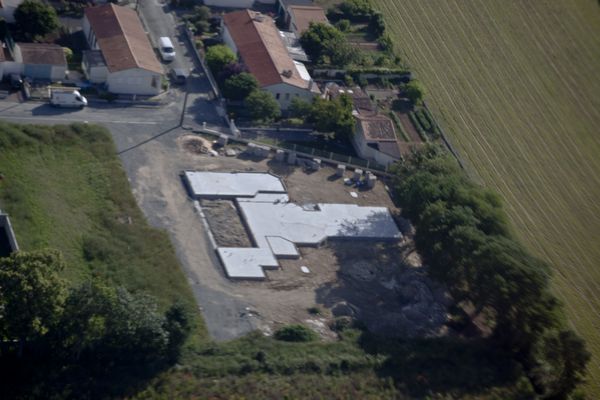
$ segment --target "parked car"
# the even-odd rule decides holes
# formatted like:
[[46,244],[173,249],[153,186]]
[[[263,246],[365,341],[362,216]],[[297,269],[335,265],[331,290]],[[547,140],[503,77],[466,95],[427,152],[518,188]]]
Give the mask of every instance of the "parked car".
[[173,84],[178,85],[184,85],[186,82],[187,78],[189,74],[187,71],[181,68],[174,68],[170,70],[170,78]]
[[171,61],[175,59],[176,53],[173,46],[172,42],[169,37],[160,37],[159,40],[159,51],[161,56],[164,61]]
[[88,103],[87,99],[83,96],[82,96],[78,90],[56,90],[51,90],[50,103],[51,105],[56,107],[75,108],[84,108]]

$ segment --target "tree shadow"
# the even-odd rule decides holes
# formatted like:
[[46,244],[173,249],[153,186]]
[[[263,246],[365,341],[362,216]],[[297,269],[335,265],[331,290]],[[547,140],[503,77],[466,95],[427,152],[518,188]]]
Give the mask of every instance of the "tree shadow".
[[420,338],[406,339],[390,339],[364,332],[359,341],[360,346],[368,353],[387,357],[386,361],[377,371],[378,376],[393,379],[397,387],[416,397],[421,397],[433,393],[442,393],[460,397],[464,394],[473,394],[487,392],[493,388],[511,388],[523,376],[521,366],[507,354],[495,348],[488,339],[473,339],[469,340],[453,337]]

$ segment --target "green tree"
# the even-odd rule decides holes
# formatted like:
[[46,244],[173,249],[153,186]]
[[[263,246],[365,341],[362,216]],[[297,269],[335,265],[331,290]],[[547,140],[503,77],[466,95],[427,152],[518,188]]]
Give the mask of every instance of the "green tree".
[[344,94],[332,100],[326,100],[319,97],[315,98],[309,118],[309,122],[314,123],[317,130],[321,132],[333,132],[339,138],[344,137],[349,138],[354,132],[355,121],[352,112],[353,109],[351,96]]
[[305,118],[309,116],[312,111],[312,104],[304,99],[294,97],[292,100],[288,110],[292,117],[301,118]]
[[311,21],[309,29],[302,33],[300,40],[302,46],[309,58],[315,62],[321,62],[322,57],[328,55],[326,49],[328,43],[336,40],[338,43],[345,40],[342,33],[334,27],[325,23],[312,23]]
[[280,116],[281,112],[279,104],[272,95],[268,92],[260,90],[254,90],[245,100],[246,107],[248,108],[253,119],[265,121],[270,121]]
[[227,46],[223,45],[216,45],[208,48],[206,52],[205,59],[209,68],[215,76],[218,76],[219,72],[228,64],[235,62],[237,59],[236,55]]
[[563,330],[558,332],[554,331],[544,336],[537,346],[534,361],[536,365],[532,372],[532,379],[536,386],[546,388],[542,395],[544,399],[567,399],[577,386],[584,381],[586,367],[591,358],[590,352],[586,349],[585,342],[571,330]]
[[59,328],[56,334],[60,342],[60,346],[70,357],[92,359],[100,363],[129,362],[149,362],[158,361],[166,357],[169,344],[169,333],[166,327],[166,317],[158,311],[158,307],[153,298],[140,294],[135,295],[123,288],[113,288],[94,283],[86,283],[74,289],[69,294]]
[[371,15],[373,13],[373,9],[371,5],[369,0],[345,0],[339,7],[340,11],[350,18],[354,18],[358,17]]
[[223,95],[227,98],[233,100],[243,100],[251,93],[258,88],[258,83],[254,76],[246,72],[243,72],[232,76],[226,80],[223,85]]
[[354,63],[358,63],[361,59],[361,53],[359,49],[348,42],[344,36],[332,38],[324,43],[322,57],[324,62],[329,64],[343,67],[344,66]]
[[21,355],[23,348],[28,341],[40,338],[47,334],[55,324],[60,316],[64,303],[66,291],[65,282],[58,276],[65,267],[59,252],[48,250],[45,251],[13,253],[10,257],[0,259],[0,338],[19,341],[19,355]]
[[386,27],[385,22],[383,16],[380,12],[377,12],[372,15],[369,22],[368,27],[369,32],[374,36],[378,38],[382,37],[385,32]]
[[405,94],[408,99],[415,105],[420,103],[424,97],[425,93],[425,89],[419,81],[415,80],[411,80],[410,82],[405,85]]
[[15,22],[20,28],[22,32],[27,38],[31,40],[37,37],[42,37],[57,30],[59,26],[59,22],[57,14],[54,8],[51,6],[38,0],[26,0],[18,6],[14,14]]
[[191,330],[191,319],[188,311],[183,304],[179,302],[175,302],[166,312],[165,317],[164,329],[168,332],[169,338],[167,350],[167,355],[171,360],[175,360],[180,356],[181,349]]

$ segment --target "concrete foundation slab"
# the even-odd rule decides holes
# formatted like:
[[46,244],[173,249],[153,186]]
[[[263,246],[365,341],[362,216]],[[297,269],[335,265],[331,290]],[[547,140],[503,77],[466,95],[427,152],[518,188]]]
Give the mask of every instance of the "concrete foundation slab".
[[270,236],[265,238],[271,250],[276,257],[283,258],[299,258],[300,255],[295,245],[291,242],[283,238],[279,237],[274,237]]
[[277,268],[279,264],[269,249],[253,248],[218,248],[217,252],[222,262],[228,277],[234,279],[265,279],[263,268]]
[[318,204],[315,211],[311,211],[292,203],[276,204],[247,202],[239,203],[240,210],[258,247],[269,248],[267,237],[279,237],[301,246],[316,246],[328,238],[384,240],[395,240],[402,237],[388,209],[383,207],[361,207],[350,204]]
[[237,197],[255,197],[259,192],[276,193],[286,193],[285,187],[279,178],[273,175],[266,173],[255,173],[251,172],[227,173],[196,171],[185,171],[184,176],[193,195],[197,198],[221,198],[223,199]]

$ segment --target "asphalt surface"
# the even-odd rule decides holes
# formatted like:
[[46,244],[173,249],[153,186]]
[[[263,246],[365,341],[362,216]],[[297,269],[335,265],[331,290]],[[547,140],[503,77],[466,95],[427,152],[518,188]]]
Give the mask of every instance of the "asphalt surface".
[[140,1],[139,12],[142,16],[152,40],[161,36],[171,36],[177,52],[176,60],[166,65],[166,69],[172,67],[187,68],[191,74],[184,86],[171,88],[167,104],[152,106],[91,101],[89,106],[81,110],[55,108],[44,102],[24,102],[0,101],[0,119],[16,123],[59,124],[80,122],[100,124],[109,129],[112,135],[136,199],[151,225],[167,230],[203,315],[210,335],[217,340],[226,340],[238,337],[257,328],[252,320],[246,317],[248,304],[241,299],[228,293],[227,287],[233,284],[223,276],[221,267],[208,243],[202,223],[196,214],[179,178],[181,170],[201,167],[181,156],[182,152],[177,144],[177,138],[189,132],[181,127],[191,128],[200,127],[204,121],[213,128],[225,128],[224,122],[217,112],[209,83],[200,65],[195,61],[193,52],[183,33],[181,26],[177,24],[168,7],[154,0]]

